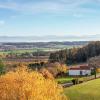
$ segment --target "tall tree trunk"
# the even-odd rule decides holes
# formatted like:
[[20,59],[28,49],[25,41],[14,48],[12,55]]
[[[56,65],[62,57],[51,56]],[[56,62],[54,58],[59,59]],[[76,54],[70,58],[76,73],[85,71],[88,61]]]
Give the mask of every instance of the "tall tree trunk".
[[96,78],[96,68],[94,69],[95,73],[94,72],[95,75],[95,80]]

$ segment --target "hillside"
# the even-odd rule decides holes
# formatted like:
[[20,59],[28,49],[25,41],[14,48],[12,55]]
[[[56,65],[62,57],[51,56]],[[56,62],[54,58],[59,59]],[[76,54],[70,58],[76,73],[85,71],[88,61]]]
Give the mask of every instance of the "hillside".
[[70,99],[71,100],[100,100],[100,79],[95,79],[97,80],[93,80],[79,85],[73,86],[69,88],[67,88],[65,89],[65,93]]

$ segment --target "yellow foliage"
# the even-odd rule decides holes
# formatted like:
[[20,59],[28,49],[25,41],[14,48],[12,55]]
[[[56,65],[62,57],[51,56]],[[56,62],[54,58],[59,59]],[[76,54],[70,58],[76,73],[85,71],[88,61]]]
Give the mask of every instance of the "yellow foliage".
[[63,90],[62,87],[57,84],[53,79],[51,80],[52,79],[47,79],[42,76],[43,75],[35,71],[30,71],[24,68],[18,68],[20,69],[16,69],[18,70],[14,72],[10,72],[6,74],[1,76],[0,79],[0,100],[66,100],[66,98],[63,94]]
[[100,73],[100,68],[98,68],[96,69],[97,73]]
[[62,64],[59,66],[57,66],[58,70],[58,71],[66,73],[68,71],[68,67],[66,65]]

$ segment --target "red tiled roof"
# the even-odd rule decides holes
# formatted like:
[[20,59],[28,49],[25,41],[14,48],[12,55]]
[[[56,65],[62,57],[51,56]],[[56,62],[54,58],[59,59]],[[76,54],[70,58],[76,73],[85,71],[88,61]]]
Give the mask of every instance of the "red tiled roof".
[[69,70],[90,70],[90,67],[87,65],[80,65],[78,66],[74,66],[69,68]]

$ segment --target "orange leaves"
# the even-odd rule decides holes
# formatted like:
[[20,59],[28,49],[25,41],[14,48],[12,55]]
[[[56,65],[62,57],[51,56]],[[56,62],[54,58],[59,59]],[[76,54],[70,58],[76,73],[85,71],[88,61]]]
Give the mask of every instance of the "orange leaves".
[[42,74],[39,73],[34,71],[35,72],[32,72],[23,67],[22,69],[19,68],[18,70],[14,72],[10,72],[5,75],[1,76],[0,79],[0,100],[62,100],[67,99],[62,95],[63,91],[62,87],[58,86],[58,84],[52,79],[53,80],[49,79],[43,77]]
[[54,79],[52,74],[45,68],[42,68],[40,71],[41,74],[46,78],[50,79]]

